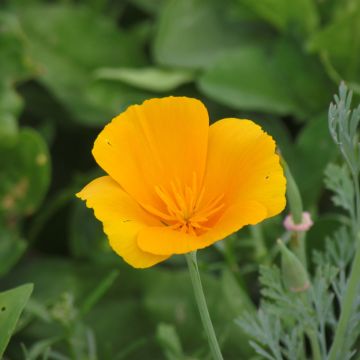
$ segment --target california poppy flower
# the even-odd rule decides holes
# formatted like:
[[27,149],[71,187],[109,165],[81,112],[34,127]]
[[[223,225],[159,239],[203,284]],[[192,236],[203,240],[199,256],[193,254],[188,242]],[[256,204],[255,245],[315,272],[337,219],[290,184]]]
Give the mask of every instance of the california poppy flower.
[[96,161],[108,175],[95,179],[76,195],[86,202],[87,206],[94,209],[95,217],[101,221],[114,251],[132,266],[139,268],[149,267],[166,259],[174,254],[182,254],[206,247],[249,224],[255,224],[282,211],[285,205],[285,180],[278,156],[275,152],[275,141],[252,121],[233,118],[222,119],[209,126],[209,118],[206,108],[199,100],[185,97],[168,97],[146,101],[141,105],[133,105],[112,120],[97,137],[92,152]]

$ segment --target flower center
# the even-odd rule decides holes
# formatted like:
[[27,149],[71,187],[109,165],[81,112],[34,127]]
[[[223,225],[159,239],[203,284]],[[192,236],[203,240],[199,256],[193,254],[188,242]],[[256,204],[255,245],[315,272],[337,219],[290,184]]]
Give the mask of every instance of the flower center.
[[155,191],[161,200],[163,207],[159,209],[149,205],[144,206],[147,211],[158,217],[163,224],[179,231],[193,235],[200,235],[206,232],[211,226],[212,221],[224,207],[224,193],[214,197],[209,200],[204,200],[205,187],[198,189],[196,174],[193,174],[192,185],[182,185],[177,178],[175,181],[170,182],[170,186],[166,189],[162,186],[155,186]]

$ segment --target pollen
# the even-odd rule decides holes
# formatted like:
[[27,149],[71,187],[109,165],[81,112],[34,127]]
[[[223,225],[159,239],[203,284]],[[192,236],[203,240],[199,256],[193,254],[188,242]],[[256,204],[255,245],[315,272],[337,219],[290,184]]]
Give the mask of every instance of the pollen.
[[193,173],[193,178],[190,185],[182,185],[178,179],[170,182],[169,186],[155,186],[155,191],[160,200],[161,207],[159,208],[145,204],[144,208],[153,215],[157,217],[164,225],[168,226],[174,230],[197,236],[201,235],[211,228],[212,224],[219,218],[225,206],[223,193],[219,195],[210,198],[210,200],[205,200],[206,188],[198,185],[197,173]]

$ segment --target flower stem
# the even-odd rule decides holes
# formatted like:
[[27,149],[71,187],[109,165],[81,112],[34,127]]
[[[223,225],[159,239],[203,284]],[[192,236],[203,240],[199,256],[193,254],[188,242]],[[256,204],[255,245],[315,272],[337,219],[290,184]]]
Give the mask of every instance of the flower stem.
[[215,360],[223,360],[221,352],[216,336],[209,313],[207,306],[206,301],[203,290],[199,271],[196,256],[196,251],[194,251],[185,255],[187,262],[193,287],[194,293],[200,314],[204,329],[207,335],[212,355]]
[[359,284],[360,264],[360,247],[358,247],[355,257],[353,265],[351,271],[350,277],[346,291],[341,313],[334,340],[329,355],[329,360],[336,360],[341,353],[341,348],[345,338],[347,328],[349,324],[349,320],[353,309],[354,301],[356,296],[357,290]]
[[335,335],[333,343],[331,347],[329,355],[328,360],[334,360],[338,359],[341,354],[343,343],[346,335],[346,331],[348,327],[350,318],[353,310],[354,301],[356,297],[360,279],[360,251],[359,240],[357,245],[358,245],[350,276],[346,291],[344,300],[339,321]]
[[356,243],[356,253],[352,264],[351,271],[342,305],[339,321],[331,348],[329,353],[328,360],[337,360],[341,354],[342,349],[347,330],[349,326],[349,322],[352,312],[360,281],[360,241],[359,237],[360,227],[360,194],[358,173],[353,170],[353,178],[355,190],[355,197],[356,221],[353,225],[353,232]]
[[305,269],[307,269],[307,265],[306,244],[306,232],[293,232],[292,239],[293,237],[293,243],[292,243],[294,251],[302,263]]
[[319,344],[316,335],[313,331],[310,330],[306,332],[308,336],[310,341],[312,352],[312,358],[315,360],[320,360],[322,359]]

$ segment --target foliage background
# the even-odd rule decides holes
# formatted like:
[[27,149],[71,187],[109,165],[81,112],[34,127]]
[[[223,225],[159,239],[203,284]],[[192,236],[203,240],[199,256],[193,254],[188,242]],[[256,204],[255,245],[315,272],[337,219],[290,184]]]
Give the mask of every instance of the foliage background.
[[[207,349],[183,257],[174,257],[156,268],[142,271],[132,269],[110,251],[100,225],[73,193],[100,173],[91,156],[92,144],[98,132],[110,119],[131,104],[153,97],[184,95],[201,99],[208,108],[212,121],[228,116],[253,119],[274,136],[298,183],[306,209],[312,212],[317,222],[307,237],[310,248],[322,249],[324,237],[340,225],[342,216],[334,212],[323,186],[323,174],[326,166],[337,154],[327,130],[327,108],[340,80],[344,79],[356,93],[360,93],[360,3],[356,0],[257,0],[90,0],[86,1],[2,0],[0,7],[0,289],[5,290],[26,282],[35,283],[34,292],[7,350],[5,359],[35,359],[43,353],[51,358],[100,359],[160,359],[207,358]],[[257,279],[259,264],[270,264],[275,259],[274,240],[282,234],[281,216],[257,226],[246,229],[200,254],[201,265],[209,307],[227,359],[250,358],[254,355],[248,344],[249,338],[232,320],[245,311],[252,311],[259,298]]]

